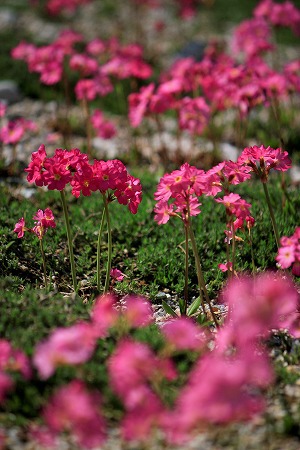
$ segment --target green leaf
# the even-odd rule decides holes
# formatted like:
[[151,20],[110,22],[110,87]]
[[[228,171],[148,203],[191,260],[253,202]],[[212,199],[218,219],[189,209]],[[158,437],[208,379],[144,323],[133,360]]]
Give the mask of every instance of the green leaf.
[[201,301],[200,297],[198,297],[198,299],[197,297],[189,307],[187,311],[187,316],[190,316],[194,314],[198,309],[200,305]]
[[178,316],[174,310],[163,300],[162,301],[162,305],[166,313],[172,315],[174,317],[178,317]]
[[184,299],[180,298],[179,301],[178,300],[181,315],[184,315],[185,313],[184,309],[185,305]]

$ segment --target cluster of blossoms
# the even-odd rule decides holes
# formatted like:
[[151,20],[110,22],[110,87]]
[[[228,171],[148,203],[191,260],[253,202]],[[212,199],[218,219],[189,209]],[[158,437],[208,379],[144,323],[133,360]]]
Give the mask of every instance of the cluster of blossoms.
[[292,266],[292,273],[296,276],[300,276],[300,227],[297,227],[293,235],[289,237],[283,236],[280,240],[280,247],[276,259],[282,269],[286,269]]
[[36,124],[30,120],[21,117],[11,120],[9,120],[7,124],[3,125],[0,130],[0,140],[5,144],[9,144],[14,145],[18,143],[23,137],[26,131],[36,132],[37,128]]
[[41,82],[45,84],[55,84],[62,80],[64,72],[64,64],[67,63],[70,69],[75,72],[79,73],[80,79],[74,88],[78,99],[86,98],[91,101],[97,96],[102,96],[112,91],[113,87],[109,77],[116,79],[123,79],[131,77],[144,79],[149,77],[152,73],[152,69],[143,59],[143,51],[141,46],[133,44],[124,46],[115,38],[107,41],[96,39],[92,40],[87,44],[84,52],[79,54],[74,45],[83,41],[83,36],[70,30],[64,30],[59,35],[51,44],[45,46],[37,47],[31,43],[22,42],[12,50],[11,54],[14,59],[21,59],[27,63],[29,71],[39,73]]
[[[0,405],[4,402],[6,394],[13,389],[14,383],[10,373],[19,372],[26,380],[30,379],[31,375],[31,368],[29,360],[25,354],[21,350],[17,350],[12,347],[9,341],[4,339],[0,339]],[[1,438],[0,443],[1,445]]]
[[256,146],[250,147],[246,147],[243,151],[239,157],[237,162],[242,165],[249,167],[251,171],[255,173],[261,180],[264,184],[268,181],[269,174],[272,169],[283,172],[291,168],[291,160],[288,155],[288,152],[284,151],[280,148],[275,149],[261,145],[260,147]]
[[[232,279],[224,289],[220,298],[222,302],[228,305],[229,317],[215,336],[186,317],[172,319],[161,327],[164,348],[157,353],[147,344],[127,335],[130,330],[147,326],[153,322],[153,314],[150,304],[143,297],[127,296],[120,303],[114,295],[108,294],[98,298],[92,310],[90,320],[77,323],[69,327],[53,330],[49,337],[37,344],[32,362],[40,379],[45,380],[54,375],[61,365],[79,366],[94,358],[98,339],[106,339],[116,331],[119,337],[114,351],[108,358],[106,364],[110,388],[123,404],[123,416],[120,424],[122,437],[126,441],[147,441],[155,429],[161,430],[168,444],[182,444],[201,426],[247,419],[264,410],[263,390],[275,379],[267,352],[262,344],[262,339],[267,339],[272,329],[288,329],[293,336],[299,337],[299,314],[297,308],[299,297],[297,290],[289,279],[273,274],[266,273],[253,278]],[[42,414],[45,425],[32,427],[30,435],[41,443],[53,445],[61,432],[69,431],[78,445],[87,448],[95,448],[105,442],[107,425],[102,412],[102,395],[96,387],[91,391],[83,381],[75,380],[57,388],[45,405]],[[20,352],[14,351],[6,340],[0,342],[0,401],[4,402],[4,394],[13,387],[5,373],[9,370],[18,370],[26,377],[30,377],[31,367],[29,360]],[[169,385],[177,382],[178,374],[176,365],[177,355],[192,350],[197,358],[184,385],[171,407],[166,405],[162,394],[166,381]],[[214,339],[213,351],[211,344]]]
[[[224,190],[226,194],[230,186],[239,184],[245,181],[251,177],[251,168],[243,166],[241,162],[224,161],[206,172],[186,163],[181,166],[180,170],[176,170],[169,174],[165,174],[161,179],[157,187],[154,197],[157,203],[154,209],[155,214],[155,220],[160,224],[166,224],[171,216],[176,216],[180,215],[185,222],[189,216],[197,216],[200,212],[200,204],[197,197],[202,195],[213,196]],[[235,215],[237,219],[234,227],[241,228],[243,220],[253,222],[249,212],[250,205],[237,194],[229,194],[222,199],[218,199],[215,201],[224,203],[231,215]],[[172,204],[168,204],[169,200],[171,200]]]
[[[299,58],[289,62],[280,69],[274,70],[263,58],[263,54],[274,49],[271,39],[271,27],[262,14],[258,14],[258,8],[253,18],[242,23],[235,31],[231,45],[231,55],[228,54],[213,43],[206,48],[202,61],[197,61],[191,57],[179,59],[161,76],[157,86],[152,83],[129,95],[129,117],[132,127],[138,127],[144,117],[162,114],[169,110],[176,111],[179,129],[188,131],[194,135],[200,135],[209,123],[209,119],[219,112],[232,108],[237,109],[241,118],[245,119],[254,108],[263,105],[269,108],[273,101],[281,100],[286,101],[291,94],[299,93],[300,79]],[[300,11],[293,6],[293,14],[289,14],[290,21],[297,21]],[[270,3],[272,7],[287,8],[292,3],[273,4],[271,0],[263,3]],[[245,56],[245,62],[237,61],[236,57],[242,52]]]
[[289,27],[298,37],[300,34],[300,10],[290,1],[285,1],[281,3],[274,2],[273,0],[262,0],[257,6],[254,11],[254,17],[262,18],[274,26],[279,27]]
[[116,130],[115,126],[112,122],[105,119],[103,114],[100,110],[96,109],[93,113],[91,117],[91,121],[92,125],[96,132],[96,135],[104,139],[109,139],[115,136],[116,134]]
[[25,61],[30,72],[38,73],[40,76],[40,80],[43,84],[52,85],[61,81],[63,76],[65,58],[74,53],[74,45],[83,39],[81,35],[70,30],[66,30],[61,32],[57,39],[51,44],[38,47],[32,44],[23,41],[20,43],[12,50],[11,55],[14,59],[19,59]]
[[94,160],[93,165],[88,162],[88,156],[77,149],[68,150],[56,149],[55,153],[53,157],[47,157],[45,146],[41,145],[38,150],[32,154],[31,161],[27,169],[24,170],[28,173],[27,179],[29,183],[34,183],[38,186],[47,186],[49,190],[57,190],[62,191],[69,183],[72,188],[72,193],[77,199],[81,194],[85,196],[90,196],[92,192],[99,191],[102,193],[109,191],[113,191],[114,196],[120,204],[127,205],[130,211],[135,215],[142,197],[142,190],[140,180],[130,175],[121,161],[117,160],[104,161]]
[[56,15],[60,14],[65,11],[70,12],[75,12],[77,8],[90,2],[92,0],[48,0],[47,3],[46,7],[48,12],[52,15]]
[[25,225],[25,220],[23,217],[19,220],[15,226],[14,230],[17,234],[18,238],[23,238],[25,232],[27,231],[35,234],[38,238],[38,239],[42,240],[45,234],[49,228],[55,228],[56,225],[53,213],[50,208],[46,208],[45,211],[39,209],[33,217],[35,224],[33,228],[27,228]]

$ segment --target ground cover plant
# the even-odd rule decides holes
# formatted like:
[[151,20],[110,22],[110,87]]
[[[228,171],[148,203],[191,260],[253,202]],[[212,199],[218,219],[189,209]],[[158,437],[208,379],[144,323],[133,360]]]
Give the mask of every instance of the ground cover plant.
[[[118,430],[120,443],[159,448],[187,447],[190,440],[203,433],[261,417],[272,426],[273,438],[290,433],[299,446],[299,404],[295,402],[299,377],[300,333],[299,310],[300,241],[298,185],[290,174],[298,163],[299,125],[300,59],[288,57],[278,43],[281,38],[299,43],[300,11],[298,3],[264,0],[247,7],[244,20],[242,8],[227,43],[215,38],[202,47],[201,55],[182,55],[164,65],[164,54],[151,48],[154,29],[162,42],[170,22],[196,30],[196,18],[208,12],[217,21],[222,11],[215,2],[187,1],[152,2],[131,0],[119,18],[119,35],[111,34],[111,28],[92,36],[77,30],[79,16],[91,8],[92,15],[100,12],[109,22],[121,5],[108,2],[51,0],[32,3],[37,17],[64,25],[45,43],[25,32],[18,43],[13,37],[9,58],[11,66],[21,70],[20,80],[26,84],[26,72],[31,80],[27,93],[55,101],[55,114],[42,128],[38,118],[10,114],[14,105],[0,103],[1,180],[0,379],[0,449],[9,445],[11,427],[18,426],[35,445],[60,448],[62,438],[73,448],[104,448],[112,430]],[[120,134],[124,149],[111,157],[103,151],[106,141],[115,145]],[[236,157],[225,158],[223,142],[231,141]],[[280,404],[280,415],[268,406]],[[166,23],[156,17],[167,13]],[[129,27],[134,13],[137,24]],[[148,16],[147,27],[140,26]]]

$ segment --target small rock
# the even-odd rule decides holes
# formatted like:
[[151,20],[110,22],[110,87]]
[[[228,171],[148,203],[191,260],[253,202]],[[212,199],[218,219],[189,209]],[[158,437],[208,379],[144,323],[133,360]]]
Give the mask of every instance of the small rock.
[[8,80],[2,80],[4,81],[0,81],[0,100],[4,101],[10,104],[12,103],[19,102],[22,98],[21,94],[17,85],[14,81]]

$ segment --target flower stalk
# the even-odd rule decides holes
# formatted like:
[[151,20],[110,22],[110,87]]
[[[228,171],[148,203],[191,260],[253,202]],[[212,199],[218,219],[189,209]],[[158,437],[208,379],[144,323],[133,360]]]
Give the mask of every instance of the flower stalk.
[[276,242],[278,249],[280,246],[280,239],[278,230],[274,213],[272,206],[270,197],[267,185],[266,183],[262,182],[263,186],[264,192],[266,199],[269,211],[272,224]]
[[68,245],[69,251],[69,255],[71,270],[73,286],[75,292],[77,292],[77,282],[75,264],[73,249],[72,235],[71,230],[69,218],[68,210],[66,202],[65,192],[66,191],[62,190],[60,191],[63,210],[66,228]]
[[104,225],[105,221],[106,214],[105,213],[105,209],[103,209],[100,225],[98,236],[97,247],[97,271],[96,275],[97,283],[97,289],[99,293],[101,288],[100,265],[101,249],[101,245],[103,230]]
[[105,213],[106,221],[107,225],[108,241],[108,255],[107,262],[106,277],[105,282],[104,293],[106,293],[109,291],[110,277],[111,266],[112,256],[112,240],[111,225],[109,211],[108,204],[108,200],[105,194],[103,194],[104,209]]

